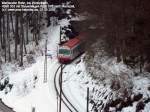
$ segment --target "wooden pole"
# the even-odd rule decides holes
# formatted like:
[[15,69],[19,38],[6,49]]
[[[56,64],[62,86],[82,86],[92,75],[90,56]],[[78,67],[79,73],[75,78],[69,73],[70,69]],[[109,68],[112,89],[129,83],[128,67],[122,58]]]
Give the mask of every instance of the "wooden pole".
[[46,38],[45,49],[45,54],[44,67],[44,83],[48,82],[47,81],[47,40]]
[[61,107],[62,95],[62,65],[61,63],[61,67],[60,80],[60,97],[59,108],[59,112],[61,112]]
[[87,112],[89,112],[89,86],[87,89]]
[[35,112],[35,107],[32,107],[32,112]]
[[58,112],[59,108],[58,107],[59,102],[58,101],[58,93],[57,95],[57,112]]
[[60,34],[59,41],[61,45],[61,25],[60,27]]

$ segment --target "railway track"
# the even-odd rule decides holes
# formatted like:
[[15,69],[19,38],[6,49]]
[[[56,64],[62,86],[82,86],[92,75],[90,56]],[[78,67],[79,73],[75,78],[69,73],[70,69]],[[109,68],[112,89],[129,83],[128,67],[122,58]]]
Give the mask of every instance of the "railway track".
[[13,109],[4,104],[0,98],[0,112],[16,112],[14,111],[13,110]]
[[[61,69],[61,65],[57,69],[57,70],[56,69],[55,76],[54,76],[54,86],[55,86],[55,91],[56,91],[56,93],[58,96],[60,96],[59,90],[60,90],[60,84],[61,82],[60,82],[61,80],[60,80],[60,74],[59,71]],[[62,88],[62,101],[64,104],[70,110],[70,112],[80,112],[73,106],[73,104],[69,101],[69,99],[66,97],[65,93],[63,92],[63,88]],[[65,68],[65,65],[63,66],[63,69]],[[58,74],[59,76],[57,76]],[[59,74],[58,73],[59,73]]]

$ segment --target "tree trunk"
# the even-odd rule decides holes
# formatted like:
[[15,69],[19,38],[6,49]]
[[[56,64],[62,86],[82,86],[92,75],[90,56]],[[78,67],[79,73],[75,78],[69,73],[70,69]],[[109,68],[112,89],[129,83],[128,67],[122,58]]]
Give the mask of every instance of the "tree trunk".
[[2,31],[2,23],[1,19],[3,18],[1,18],[2,16],[1,14],[0,21],[0,39],[1,47],[2,49],[2,45],[3,41],[1,40],[3,40]]
[[18,31],[18,21],[19,23],[18,13],[16,11],[16,16],[15,29],[15,58],[17,61],[17,52],[18,40],[19,36]]
[[[26,55],[27,54],[27,50],[26,50],[26,42],[25,42],[25,39],[23,38],[24,39],[23,41],[23,44],[24,44],[24,50]],[[23,34],[24,35],[24,34]],[[24,36],[23,37],[24,37]]]
[[36,15],[35,14],[35,19],[36,21],[34,25],[36,26],[34,27],[35,33],[34,31],[35,34],[35,42],[37,46],[38,44],[38,32],[39,34],[38,29],[38,11]]
[[6,29],[5,24],[5,13],[3,16],[3,43],[2,48],[4,49],[5,53],[5,62],[7,61],[6,57],[7,58],[6,54],[7,56],[6,51],[6,34],[5,36],[6,32],[6,31],[5,27]]
[[143,61],[143,56],[141,54],[140,59],[140,73],[142,73]]
[[9,12],[7,12],[7,35],[8,47],[8,55],[9,63],[11,61],[11,57],[10,48],[10,34],[9,36],[10,31],[9,20]]
[[27,18],[26,27],[26,44],[30,43],[29,42],[29,31],[28,33],[29,27],[29,23]]
[[13,14],[11,12],[10,17],[12,28],[13,34],[15,35],[14,25],[13,18]]
[[40,18],[41,12],[38,12],[38,18],[37,16],[38,20],[37,18],[38,24],[38,32],[37,30],[38,34],[38,40],[40,40]]
[[21,37],[20,44],[20,56],[21,54],[20,59],[20,66],[23,66],[23,44],[24,38],[24,34],[23,21],[23,16],[22,18],[23,15],[21,13],[20,22],[21,26],[20,37]]

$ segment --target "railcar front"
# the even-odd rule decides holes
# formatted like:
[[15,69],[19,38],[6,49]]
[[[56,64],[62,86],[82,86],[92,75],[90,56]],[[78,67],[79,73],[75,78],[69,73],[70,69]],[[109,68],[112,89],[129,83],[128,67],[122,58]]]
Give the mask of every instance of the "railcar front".
[[58,55],[58,59],[60,63],[67,63],[71,62],[72,58],[72,54],[70,48],[69,48],[65,46],[61,46],[60,48],[59,46]]

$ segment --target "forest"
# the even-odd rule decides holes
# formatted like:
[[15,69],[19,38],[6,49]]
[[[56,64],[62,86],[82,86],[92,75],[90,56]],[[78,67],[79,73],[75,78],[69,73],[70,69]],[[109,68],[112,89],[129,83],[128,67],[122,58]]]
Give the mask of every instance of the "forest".
[[[118,62],[122,61],[127,64],[131,66],[138,64],[142,72],[143,66],[147,66],[149,72],[150,52],[149,50],[150,46],[150,35],[149,31],[150,27],[150,4],[149,0],[134,0],[130,1],[120,0],[95,0],[91,1],[79,0],[72,0],[71,3],[75,5],[75,11],[80,14],[88,12],[89,16],[90,15],[86,21],[82,22],[83,24],[78,26],[79,27],[75,29],[84,29],[85,32],[88,33],[89,39],[88,37],[87,42],[94,42],[98,39],[104,39],[106,43],[106,51],[111,55],[117,57]],[[0,15],[0,47],[2,54],[5,58],[5,62],[14,59],[20,61],[20,66],[23,65],[23,54],[29,52],[26,50],[26,46],[30,41],[34,41],[37,46],[40,39],[40,32],[41,26],[40,21],[43,15],[42,13],[36,12],[28,12],[24,13],[14,12],[1,12]],[[50,17],[55,16],[59,17],[60,19],[67,15],[61,15],[62,11],[58,8],[57,13],[53,12],[46,12],[47,17],[48,25],[50,25]],[[69,0],[59,0],[57,1],[53,0],[49,0],[48,3],[57,5],[67,1]],[[95,25],[96,29],[91,30],[88,29],[90,25]],[[29,32],[32,32],[33,35],[32,38],[29,38]],[[14,43],[14,47],[15,48],[11,47],[11,43]],[[24,0],[22,1],[28,1]],[[11,51],[14,50],[14,52]]]
[[[118,62],[122,61],[127,64],[131,66],[138,65],[139,66],[141,71],[142,71],[143,66],[146,65],[147,70],[150,71],[149,63],[150,61],[150,32],[149,34],[150,26],[150,1],[148,0],[133,0],[129,1],[123,0],[95,0],[89,1],[83,0],[79,0],[79,8],[76,10],[81,13],[86,12],[90,13],[88,21],[79,26],[83,28],[79,28],[81,29],[85,29],[82,31],[86,31],[89,33],[90,37],[89,36],[89,41],[93,41],[95,42],[99,39],[104,39],[106,43],[106,50],[110,55],[118,57],[117,58]],[[86,29],[86,28],[91,25],[91,26],[95,24],[96,28],[92,30]]]
[[[2,12],[0,18],[1,16],[0,27],[0,48],[3,56],[5,60],[5,62],[9,61],[10,62],[15,59],[20,61],[20,66],[24,65],[23,64],[23,58],[24,54],[27,54],[26,45],[29,44],[30,41],[34,41],[37,46],[38,44],[38,40],[40,40],[40,23],[41,13],[35,13],[37,12],[29,13],[11,12]],[[29,37],[29,32],[32,32],[32,38]],[[29,29],[30,26],[30,31]]]
[[[61,19],[65,17],[66,15],[61,13],[63,12],[62,10],[64,9],[56,8],[57,11],[41,12],[7,12],[9,11],[2,12],[2,10],[1,9],[0,16],[0,45],[1,61],[5,63],[7,62],[11,62],[15,60],[18,62],[20,66],[23,66],[23,56],[25,56],[27,54],[31,53],[26,47],[30,42],[34,42],[36,47],[37,45],[38,47],[39,40],[41,40],[41,31],[45,23],[42,23],[42,20],[45,20],[47,24],[47,26],[51,25],[50,18],[53,17],[58,17],[58,19]],[[58,5],[67,1],[69,0],[63,0],[57,1],[53,0],[49,0],[48,3],[49,4]],[[20,0],[23,1],[29,1],[27,0]],[[34,0],[32,1],[36,1],[38,0]],[[8,0],[4,0],[6,1]],[[16,0],[12,0],[14,1]]]

